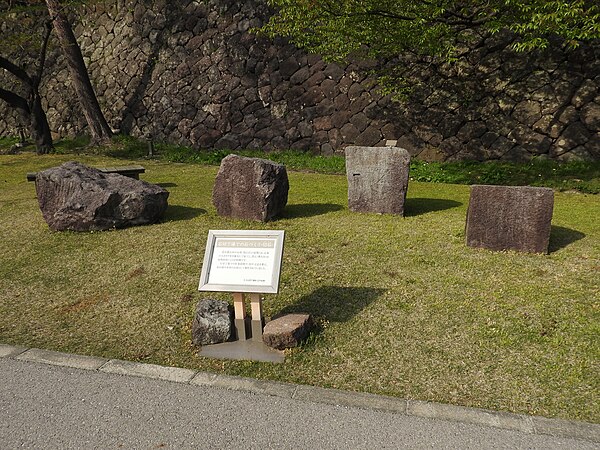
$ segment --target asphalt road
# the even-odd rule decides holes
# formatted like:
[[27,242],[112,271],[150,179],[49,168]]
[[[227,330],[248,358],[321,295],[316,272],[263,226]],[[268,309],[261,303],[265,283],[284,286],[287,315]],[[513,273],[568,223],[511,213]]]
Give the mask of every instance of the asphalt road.
[[300,448],[343,449],[426,448],[479,449],[483,448],[538,449],[599,449],[600,445],[580,440],[524,433],[440,420],[428,419],[378,411],[344,407],[223,389],[62,367],[5,358],[0,358],[0,449],[30,448],[42,449],[101,448],[253,448]]

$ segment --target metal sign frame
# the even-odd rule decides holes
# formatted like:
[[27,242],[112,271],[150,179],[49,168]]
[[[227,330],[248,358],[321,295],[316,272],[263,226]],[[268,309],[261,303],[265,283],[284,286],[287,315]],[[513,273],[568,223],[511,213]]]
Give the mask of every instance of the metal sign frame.
[[[279,289],[279,281],[281,269],[285,232],[281,230],[209,230],[204,257],[198,291],[257,293],[277,293]],[[218,241],[227,239],[232,240],[238,239],[247,242],[256,242],[259,246],[261,241],[266,243],[273,242],[274,248],[271,256],[272,270],[268,281],[263,284],[244,284],[241,280],[233,278],[231,283],[218,282],[220,283],[211,282],[211,271],[216,272],[215,247]],[[219,269],[222,272],[227,269]]]

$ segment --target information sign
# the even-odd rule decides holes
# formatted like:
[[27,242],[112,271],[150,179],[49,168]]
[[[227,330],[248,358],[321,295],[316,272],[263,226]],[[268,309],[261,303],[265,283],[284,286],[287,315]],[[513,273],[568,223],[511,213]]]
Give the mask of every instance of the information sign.
[[277,293],[278,289],[283,249],[284,231],[262,230],[209,230],[199,287],[199,291],[214,291],[256,293]]

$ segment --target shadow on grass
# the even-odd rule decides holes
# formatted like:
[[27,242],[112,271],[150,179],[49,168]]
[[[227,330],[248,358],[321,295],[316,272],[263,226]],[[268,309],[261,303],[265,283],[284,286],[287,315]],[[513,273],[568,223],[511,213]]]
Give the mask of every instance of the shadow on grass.
[[179,186],[175,183],[169,182],[166,182],[162,183],[155,183],[156,185],[161,187],[164,188],[172,187],[176,187]]
[[206,210],[199,208],[195,208],[177,205],[169,205],[165,214],[163,218],[163,222],[171,221],[186,220],[192,219],[198,216],[206,213]]
[[346,322],[371,303],[385,291],[384,289],[364,287],[352,287],[324,286],[317,289],[313,292],[301,298],[295,303],[283,309],[277,316],[293,313],[308,313],[317,318],[321,318],[331,322]]
[[407,198],[405,202],[405,217],[415,216],[432,212],[454,208],[462,205],[462,203],[457,201],[444,199],[420,198]]
[[551,253],[555,252],[579,240],[584,238],[586,236],[584,233],[571,229],[559,226],[551,225],[551,231],[548,250],[550,254]]
[[303,204],[287,205],[284,210],[280,217],[288,219],[291,218],[310,217],[324,214],[331,212],[342,210],[343,206],[336,204],[332,204],[329,203],[325,204]]

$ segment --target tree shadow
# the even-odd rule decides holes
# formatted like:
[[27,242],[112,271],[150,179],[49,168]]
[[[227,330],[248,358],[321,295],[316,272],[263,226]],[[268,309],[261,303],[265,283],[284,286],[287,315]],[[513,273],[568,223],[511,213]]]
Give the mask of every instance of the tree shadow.
[[276,317],[292,313],[307,313],[312,315],[313,317],[322,318],[330,322],[346,322],[371,303],[385,291],[385,289],[364,287],[352,287],[324,286],[317,289],[310,294],[302,297],[294,304],[284,308]]
[[185,206],[177,205],[169,205],[165,214],[163,218],[163,222],[170,221],[189,220],[206,213],[207,211],[201,208],[194,208]]
[[325,214],[331,212],[342,210],[343,206],[336,204],[324,203],[314,204],[303,204],[287,205],[280,217],[288,219],[292,218],[309,217]]
[[156,36],[151,41],[148,32],[144,32],[144,25],[134,20],[134,27],[139,35],[141,41],[148,41],[152,42],[150,52],[146,60],[143,64],[143,68],[140,76],[134,89],[132,89],[125,100],[125,108],[121,114],[118,127],[123,134],[130,134],[133,129],[137,118],[147,115],[148,111],[143,101],[152,80],[152,76],[159,58],[160,51],[166,47],[171,28],[180,19],[181,7],[177,2],[166,3],[164,10],[166,22],[159,30]]
[[551,253],[555,252],[579,240],[584,238],[586,236],[584,233],[571,229],[559,226],[552,225],[551,228],[550,238],[548,252]]
[[444,199],[420,198],[407,198],[405,202],[405,217],[410,217],[428,213],[431,212],[444,210],[454,208],[462,205],[462,203],[457,201]]

